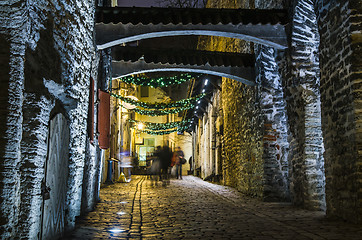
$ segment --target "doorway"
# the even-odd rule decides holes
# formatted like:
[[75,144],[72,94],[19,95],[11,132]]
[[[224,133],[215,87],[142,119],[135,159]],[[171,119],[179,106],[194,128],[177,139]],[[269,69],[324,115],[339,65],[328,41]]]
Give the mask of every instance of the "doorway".
[[65,212],[67,188],[68,173],[69,145],[69,127],[66,119],[63,114],[59,113],[51,120],[49,125],[48,146],[48,152],[45,167],[45,175],[42,188],[43,198],[42,218],[41,229],[41,239],[57,239],[63,235],[65,224]]

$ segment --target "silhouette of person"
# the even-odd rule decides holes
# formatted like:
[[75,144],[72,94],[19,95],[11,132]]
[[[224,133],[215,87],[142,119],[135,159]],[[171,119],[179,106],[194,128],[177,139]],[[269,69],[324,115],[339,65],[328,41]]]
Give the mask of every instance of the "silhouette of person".
[[182,166],[184,159],[184,154],[180,147],[177,147],[177,151],[176,152],[177,156],[176,161],[176,179],[182,179]]

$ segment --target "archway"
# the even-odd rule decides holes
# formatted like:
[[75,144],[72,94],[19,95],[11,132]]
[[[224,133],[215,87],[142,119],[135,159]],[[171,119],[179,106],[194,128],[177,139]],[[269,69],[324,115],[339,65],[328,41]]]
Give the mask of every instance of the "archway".
[[169,36],[194,35],[199,35],[218,36],[241,39],[273,47],[279,49],[283,49],[287,48],[287,43],[285,29],[288,22],[287,14],[285,10],[237,9],[188,9],[166,8],[97,8],[96,19],[96,43],[98,49],[103,49],[126,43],[144,39]]

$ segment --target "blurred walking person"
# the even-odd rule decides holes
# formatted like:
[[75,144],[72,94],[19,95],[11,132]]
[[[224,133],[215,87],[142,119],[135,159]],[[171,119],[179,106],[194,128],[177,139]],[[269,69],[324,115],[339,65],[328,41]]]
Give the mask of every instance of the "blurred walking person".
[[186,161],[185,157],[184,159],[184,154],[180,147],[177,147],[176,156],[176,179],[182,179],[182,163],[183,165]]
[[168,146],[164,146],[162,150],[160,155],[161,163],[161,180],[162,180],[164,185],[168,183],[169,183],[169,170],[171,163],[172,156],[172,152]]
[[156,185],[158,176],[160,181],[161,179],[161,170],[162,166],[161,159],[161,146],[158,146],[154,152],[152,158],[152,164],[148,169],[149,175],[152,181],[151,180],[151,185],[153,185],[153,181]]

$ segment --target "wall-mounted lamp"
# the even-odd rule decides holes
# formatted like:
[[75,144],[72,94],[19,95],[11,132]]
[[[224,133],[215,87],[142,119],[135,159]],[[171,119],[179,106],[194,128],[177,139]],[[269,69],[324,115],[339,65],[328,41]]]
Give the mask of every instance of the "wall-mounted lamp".
[[143,123],[139,123],[137,126],[138,129],[140,130],[144,129],[145,125]]

